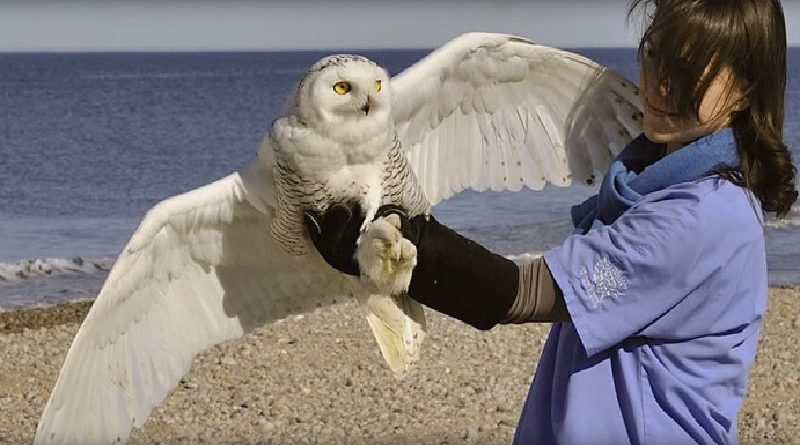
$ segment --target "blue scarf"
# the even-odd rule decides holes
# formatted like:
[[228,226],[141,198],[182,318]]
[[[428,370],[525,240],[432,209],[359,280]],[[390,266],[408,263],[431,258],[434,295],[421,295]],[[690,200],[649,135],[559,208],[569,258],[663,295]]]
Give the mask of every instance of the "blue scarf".
[[698,139],[663,158],[663,145],[651,142],[642,134],[628,145],[617,157],[610,167],[603,180],[598,194],[577,205],[572,207],[572,218],[576,233],[583,233],[612,223],[644,195],[681,183],[696,180],[725,167],[738,168],[739,162],[734,133],[730,127]]

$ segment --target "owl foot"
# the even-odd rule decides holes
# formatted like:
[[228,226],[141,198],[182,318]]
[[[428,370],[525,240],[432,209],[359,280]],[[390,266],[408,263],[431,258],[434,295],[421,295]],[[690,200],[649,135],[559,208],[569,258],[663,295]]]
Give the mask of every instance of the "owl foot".
[[403,294],[408,290],[413,270],[417,262],[417,249],[408,239],[404,238],[399,230],[401,223],[400,218],[396,215],[392,214],[377,219],[366,226],[357,243],[356,256],[362,277],[366,277],[377,287],[379,292],[391,295]]

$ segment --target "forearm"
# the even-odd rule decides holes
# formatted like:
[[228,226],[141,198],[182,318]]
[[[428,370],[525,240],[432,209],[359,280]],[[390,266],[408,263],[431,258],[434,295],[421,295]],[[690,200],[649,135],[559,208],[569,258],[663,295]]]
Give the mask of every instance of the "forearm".
[[480,329],[491,329],[503,319],[516,298],[520,271],[514,262],[494,253],[443,225],[432,217],[424,220],[418,216],[414,221],[416,230],[412,238],[418,249],[417,264],[413,271],[408,293],[411,297],[429,307]]
[[413,272],[408,292],[409,296],[431,308],[467,323],[479,329],[490,329],[498,323],[516,323],[566,321],[569,317],[562,293],[553,279],[543,259],[539,258],[525,261],[515,262],[490,251],[441,224],[433,218],[416,217],[411,224],[416,229],[409,234],[418,248],[418,262]]
[[518,289],[515,301],[501,323],[512,324],[517,324],[533,322],[557,322],[570,320],[563,293],[553,278],[545,262],[542,257],[520,259],[516,262],[519,269],[519,280]]
[[[378,209],[378,218],[396,215],[397,221],[367,230],[375,237],[371,242],[362,242],[362,249],[379,249],[363,257],[367,260],[380,258],[387,246],[403,238],[416,246],[416,267],[409,265],[410,283],[406,282],[398,289],[406,289],[409,296],[429,307],[480,329],[490,329],[499,323],[516,323],[562,321],[570,320],[562,294],[542,258],[517,263],[490,251],[441,224],[433,216],[420,215],[410,219],[397,206],[385,206]],[[365,270],[355,262],[356,241],[364,219],[359,208],[336,204],[323,213],[309,211],[303,216],[310,238],[325,261],[338,270],[351,275],[370,274],[370,267]],[[377,270],[383,270],[379,260]]]

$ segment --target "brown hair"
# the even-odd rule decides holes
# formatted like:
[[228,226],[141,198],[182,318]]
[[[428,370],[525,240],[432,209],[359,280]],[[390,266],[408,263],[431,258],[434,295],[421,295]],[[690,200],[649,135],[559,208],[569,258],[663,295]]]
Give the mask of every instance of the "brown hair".
[[639,59],[647,61],[647,75],[653,72],[667,89],[677,112],[685,116],[697,116],[702,99],[711,83],[725,66],[730,69],[749,103],[748,107],[734,113],[732,123],[737,140],[740,169],[720,171],[723,177],[752,191],[760,201],[763,209],[783,218],[799,196],[795,188],[796,169],[793,164],[791,154],[783,140],[784,108],[786,77],[786,39],[785,20],[779,0],[632,0],[627,19],[640,9],[644,11],[647,26],[642,35],[639,46]]

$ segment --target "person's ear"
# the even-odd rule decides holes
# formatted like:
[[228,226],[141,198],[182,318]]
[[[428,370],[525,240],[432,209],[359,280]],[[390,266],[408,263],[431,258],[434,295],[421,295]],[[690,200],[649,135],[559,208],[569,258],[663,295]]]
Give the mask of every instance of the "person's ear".
[[745,83],[740,80],[737,80],[734,85],[733,90],[733,96],[734,100],[733,109],[734,112],[740,112],[750,107],[750,103],[749,88]]
[[743,97],[739,102],[737,107],[737,111],[742,111],[748,109],[750,106],[750,102],[748,97]]
[[733,108],[733,112],[740,112],[750,107],[750,103],[749,96],[745,95],[740,95],[742,94],[738,92],[739,96],[735,101]]

